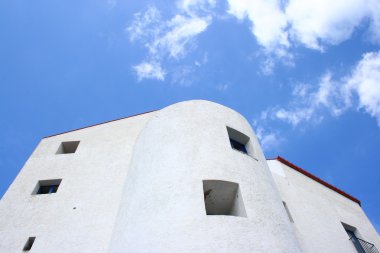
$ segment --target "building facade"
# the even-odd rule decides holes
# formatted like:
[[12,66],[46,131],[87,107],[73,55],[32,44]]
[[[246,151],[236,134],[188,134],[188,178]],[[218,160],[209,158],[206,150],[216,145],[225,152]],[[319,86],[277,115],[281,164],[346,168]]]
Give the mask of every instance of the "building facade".
[[266,160],[256,137],[249,123],[238,113],[224,106],[206,101],[186,101],[155,111],[47,137],[41,141],[0,202],[0,252],[230,252],[303,252],[307,253],[334,252],[356,253],[376,252],[380,242],[378,234],[361,208],[359,200],[319,179],[281,157],[271,160]]

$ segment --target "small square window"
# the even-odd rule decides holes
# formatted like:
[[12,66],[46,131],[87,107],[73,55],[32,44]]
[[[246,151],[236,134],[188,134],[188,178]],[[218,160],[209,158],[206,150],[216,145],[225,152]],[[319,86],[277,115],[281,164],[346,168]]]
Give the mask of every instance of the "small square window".
[[239,186],[237,183],[225,181],[217,180],[203,180],[204,199],[206,212],[207,215],[227,215],[234,216],[247,217],[241,193],[240,192]]
[[75,153],[77,149],[80,142],[81,141],[69,141],[67,142],[62,142],[57,151],[56,154],[66,154]]
[[25,252],[29,252],[31,249],[34,243],[36,237],[29,237],[27,241],[24,246],[23,251]]
[[227,126],[227,130],[230,142],[232,148],[243,153],[248,154],[249,154],[248,149],[248,145],[250,138],[246,135],[234,129]]
[[51,180],[41,180],[38,182],[36,187],[32,194],[34,195],[47,194],[56,193],[62,180],[63,179],[55,179]]

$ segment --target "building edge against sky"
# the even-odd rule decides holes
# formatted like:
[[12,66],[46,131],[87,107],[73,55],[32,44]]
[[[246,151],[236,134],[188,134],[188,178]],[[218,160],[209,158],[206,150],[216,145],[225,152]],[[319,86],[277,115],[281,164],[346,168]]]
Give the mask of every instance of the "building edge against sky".
[[244,117],[229,108],[207,101],[196,100],[178,103],[159,110],[47,137],[41,141],[2,199],[0,205],[0,252],[203,252],[356,252],[367,247],[379,248],[379,236],[360,206],[360,201],[346,193],[330,185],[282,158],[266,160],[254,132]]

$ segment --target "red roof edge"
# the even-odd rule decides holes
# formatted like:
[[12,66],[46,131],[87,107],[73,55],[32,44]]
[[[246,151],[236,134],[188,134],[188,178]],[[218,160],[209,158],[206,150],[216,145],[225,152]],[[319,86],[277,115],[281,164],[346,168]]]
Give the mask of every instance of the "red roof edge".
[[139,116],[145,114],[146,114],[157,111],[159,110],[151,110],[153,111],[148,111],[146,112],[133,115],[116,119],[99,123],[83,127],[67,131],[51,135],[43,137],[43,139],[46,138],[57,136],[63,134],[80,130],[87,128],[96,126],[112,122],[122,120],[128,118]]
[[283,158],[279,156],[278,155],[275,159],[295,170],[308,177],[314,180],[332,190],[355,202],[361,206],[361,201],[345,192],[328,183],[321,179],[315,176],[301,168],[297,166]]

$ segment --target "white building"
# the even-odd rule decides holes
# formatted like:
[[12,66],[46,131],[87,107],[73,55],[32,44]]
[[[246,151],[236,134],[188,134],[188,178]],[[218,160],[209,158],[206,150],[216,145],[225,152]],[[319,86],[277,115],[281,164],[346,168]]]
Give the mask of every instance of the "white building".
[[43,138],[0,202],[0,252],[98,252],[228,252],[351,253],[376,252],[380,245],[379,236],[361,208],[360,201],[310,174],[280,157],[267,161],[249,123],[238,113],[221,105],[205,101],[186,101],[156,111],[104,123]]

